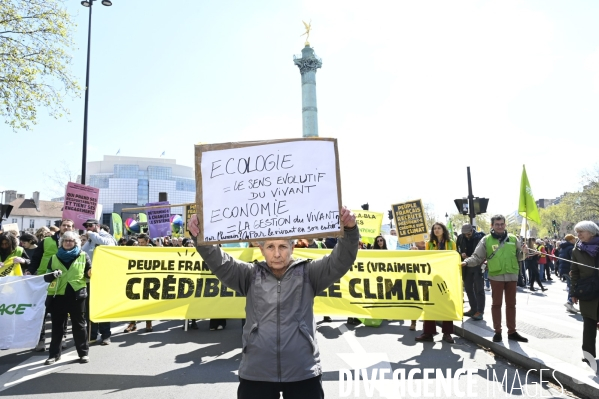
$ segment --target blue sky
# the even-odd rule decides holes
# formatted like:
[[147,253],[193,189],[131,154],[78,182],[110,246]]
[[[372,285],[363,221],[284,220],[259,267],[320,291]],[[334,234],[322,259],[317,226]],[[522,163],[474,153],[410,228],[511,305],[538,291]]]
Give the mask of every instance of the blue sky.
[[[456,212],[452,200],[467,195],[466,166],[471,166],[474,195],[490,198],[489,212],[509,213],[517,208],[522,163],[526,168],[535,198],[551,198],[580,187],[581,173],[595,167],[599,145],[597,113],[599,98],[599,3],[595,1],[424,1],[189,1],[155,2],[132,0],[113,0],[113,7],[94,5],[88,135],[88,161],[100,160],[104,154],[132,156],[158,157],[162,151],[182,164],[193,166],[193,144],[301,137],[301,76],[291,57],[303,48],[303,20],[313,22],[310,42],[324,62],[316,77],[320,136],[339,138],[343,203],[354,208],[367,201],[373,210],[386,211],[390,204],[420,198],[431,205],[441,221],[445,212]],[[41,191],[43,200],[51,197],[45,175],[64,159],[76,170],[80,170],[84,96],[68,102],[70,117],[54,121],[41,109],[39,123],[29,132],[14,133],[5,125],[0,125],[0,133],[8,150],[2,153],[18,173],[2,174],[0,190],[15,189],[29,196],[35,190]],[[72,71],[84,87],[88,13],[78,0],[66,2],[78,26]]]

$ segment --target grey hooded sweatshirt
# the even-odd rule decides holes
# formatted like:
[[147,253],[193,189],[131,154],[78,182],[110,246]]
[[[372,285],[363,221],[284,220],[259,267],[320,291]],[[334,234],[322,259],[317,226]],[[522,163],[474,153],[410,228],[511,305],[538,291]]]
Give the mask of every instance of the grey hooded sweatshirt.
[[242,357],[239,370],[239,377],[249,380],[273,382],[292,382],[304,380],[321,375],[320,355],[315,336],[316,326],[313,311],[314,297],[337,281],[349,270],[357,257],[359,233],[357,228],[345,231],[344,238],[340,238],[331,254],[313,261],[305,260],[294,260],[280,280],[274,276],[265,262],[247,263],[233,258],[216,246],[196,246],[197,250],[213,273],[229,288],[238,292],[246,297],[246,323],[243,329],[242,342]]

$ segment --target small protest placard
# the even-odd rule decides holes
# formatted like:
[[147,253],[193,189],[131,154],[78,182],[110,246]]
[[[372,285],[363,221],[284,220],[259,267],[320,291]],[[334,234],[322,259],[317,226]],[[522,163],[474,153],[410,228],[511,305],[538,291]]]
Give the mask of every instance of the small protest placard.
[[16,223],[2,223],[0,231],[1,229],[3,232],[14,231],[18,232],[19,230],[18,224]]
[[[164,236],[171,235],[170,207],[163,208],[147,209],[146,213],[149,232],[151,238],[163,237]],[[146,203],[146,207],[164,205],[169,205],[169,201],[162,201],[164,202]]]
[[199,242],[221,243],[260,240],[267,238],[315,237],[338,236],[342,233],[339,217],[341,201],[337,143],[335,139],[297,139],[204,145],[196,145],[196,193],[197,211],[200,216],[200,227]]
[[96,210],[99,194],[99,189],[97,188],[72,182],[67,183],[62,218],[74,220],[74,229],[85,230],[83,224],[88,219],[96,218]]
[[185,206],[184,225],[184,236],[189,238],[190,237],[191,237],[190,233],[188,229],[188,222],[192,216],[196,214],[197,212],[196,208],[197,210],[196,204],[189,204]]
[[360,233],[361,241],[367,244],[373,244],[375,239],[381,232],[381,228],[383,220],[383,213],[372,212],[363,210],[355,210],[353,211],[356,216],[356,223],[359,229]]
[[428,229],[422,201],[420,199],[392,205],[392,208],[397,229],[398,240],[400,244],[408,244],[420,241],[427,241],[429,238]]

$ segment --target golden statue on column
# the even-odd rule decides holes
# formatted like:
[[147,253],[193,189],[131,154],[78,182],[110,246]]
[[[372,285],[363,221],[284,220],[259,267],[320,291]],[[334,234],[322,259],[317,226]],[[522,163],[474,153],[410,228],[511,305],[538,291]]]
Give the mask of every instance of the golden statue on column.
[[309,41],[309,36],[311,29],[311,20],[310,23],[307,23],[302,20],[306,30],[300,37],[305,35],[306,37],[305,46],[310,46]]

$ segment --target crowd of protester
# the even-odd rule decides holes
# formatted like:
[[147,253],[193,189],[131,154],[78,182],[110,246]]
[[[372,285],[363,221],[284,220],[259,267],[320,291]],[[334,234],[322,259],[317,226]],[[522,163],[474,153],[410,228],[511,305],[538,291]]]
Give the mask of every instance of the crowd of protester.
[[[528,342],[516,332],[515,318],[515,297],[516,287],[533,291],[546,291],[551,282],[558,280],[564,284],[566,300],[564,305],[569,313],[581,313],[584,321],[583,349],[594,356],[596,332],[599,327],[599,300],[583,301],[572,295],[571,285],[590,274],[588,266],[594,267],[599,249],[599,227],[593,222],[581,222],[573,228],[577,235],[567,234],[561,238],[524,238],[505,231],[505,218],[498,215],[493,218],[490,232],[477,231],[476,227],[469,224],[462,225],[461,234],[451,234],[443,223],[436,222],[431,229],[429,242],[415,242],[410,249],[417,250],[444,250],[457,251],[462,261],[462,276],[469,309],[463,315],[475,321],[484,319],[486,291],[491,291],[493,324],[495,331],[494,341],[501,341],[501,312],[504,296],[509,339]],[[86,231],[78,233],[73,230],[73,221],[64,219],[60,227],[40,228],[33,234],[14,231],[0,233],[0,268],[8,258],[13,258],[13,268],[20,268],[15,275],[35,274],[42,275],[49,286],[46,310],[52,321],[52,332],[47,365],[60,359],[61,350],[65,348],[67,317],[71,319],[73,337],[81,362],[88,362],[89,343],[110,344],[110,323],[92,323],[89,319],[90,278],[93,267],[94,248],[100,245],[162,247],[196,247],[192,238],[168,236],[152,238],[146,233],[132,234],[117,241],[110,233],[110,228],[91,218],[84,224]],[[294,248],[333,249],[337,243],[336,238],[311,238],[294,240]],[[391,250],[389,239],[380,234],[370,242],[359,240],[359,249],[378,250]],[[436,334],[436,321],[425,321],[422,333],[414,338],[420,342],[433,341]],[[514,250],[500,259],[504,264],[499,270],[494,255],[510,239],[514,245]],[[453,343],[453,321],[442,321],[442,341]],[[209,325],[210,330],[222,330],[226,325],[225,319],[211,319]],[[35,351],[46,351],[45,330],[43,327]],[[124,330],[126,334],[137,330],[137,321],[131,321]],[[146,321],[145,331],[153,332],[152,321]],[[361,321],[350,316],[348,324],[359,325]],[[188,320],[190,329],[198,329],[196,320]],[[416,320],[412,320],[409,329],[416,330]],[[6,269],[2,275],[15,271]],[[390,236],[397,236],[392,228]],[[580,311],[574,306],[580,302]],[[331,321],[330,317],[325,317],[324,321]],[[56,279],[62,275],[69,278]]]

